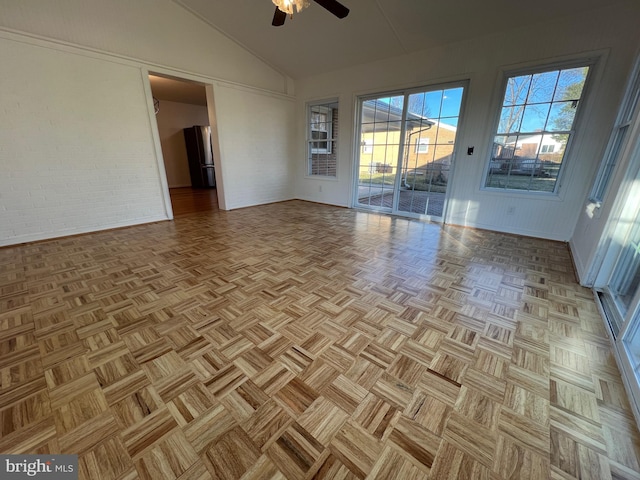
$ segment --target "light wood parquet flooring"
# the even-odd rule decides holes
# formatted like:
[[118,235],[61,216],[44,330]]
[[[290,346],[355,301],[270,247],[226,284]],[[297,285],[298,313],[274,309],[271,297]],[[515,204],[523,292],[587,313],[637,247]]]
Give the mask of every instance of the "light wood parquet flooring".
[[590,291],[576,284],[567,247],[561,243],[432,224],[295,201],[231,211],[196,213],[161,223],[0,249],[0,453],[78,453],[81,478],[112,479],[483,479],[640,479],[640,440],[610,347]]
[[217,190],[213,188],[203,188],[179,187],[170,189],[170,197],[172,205],[172,209],[175,216],[198,212],[203,212],[207,211],[218,210]]

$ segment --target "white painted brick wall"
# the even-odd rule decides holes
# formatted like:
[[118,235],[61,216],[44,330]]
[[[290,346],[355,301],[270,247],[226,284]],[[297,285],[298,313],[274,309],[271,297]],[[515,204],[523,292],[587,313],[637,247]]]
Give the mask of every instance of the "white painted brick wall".
[[220,144],[227,202],[227,208],[231,209],[285,200],[293,198],[293,186],[295,167],[292,146],[296,140],[294,102],[289,99],[258,94],[239,89],[217,86],[215,90],[215,102],[219,126]]
[[0,57],[2,65],[0,86],[0,246],[22,242],[158,220],[166,217],[140,69],[56,50],[0,39]]
[[[196,72],[203,75],[284,93],[286,86],[291,84],[291,80],[271,67],[222,33],[200,20],[176,2],[169,0],[60,0],[54,1],[32,0],[2,0],[0,4],[0,27],[37,35],[145,61],[151,64],[168,66],[184,71]],[[212,0],[201,0],[190,4],[199,11],[205,11]]]

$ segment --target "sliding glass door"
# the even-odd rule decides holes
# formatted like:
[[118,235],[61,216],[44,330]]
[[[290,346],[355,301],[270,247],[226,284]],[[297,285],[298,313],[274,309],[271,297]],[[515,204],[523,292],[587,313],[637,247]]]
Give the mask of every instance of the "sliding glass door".
[[627,378],[632,379],[630,383],[630,388],[632,392],[632,398],[635,399],[636,409],[638,409],[638,402],[640,402],[640,311],[636,310],[635,314],[629,322],[629,327],[623,336],[622,343],[624,357],[623,364],[623,370],[626,370],[626,374]]
[[360,145],[357,165],[355,206],[415,217],[441,218],[445,211],[447,187],[451,175],[458,127],[465,88],[465,84],[448,84],[448,85],[363,98],[359,101],[359,131]]
[[640,130],[640,60],[636,67],[620,109],[617,123],[612,133],[608,149],[592,195],[593,201],[601,201],[606,198],[607,188],[614,175],[615,167],[626,158],[628,162],[624,179],[618,187],[613,226],[607,237],[609,238],[602,256],[603,260],[595,283],[608,321],[613,335],[616,354],[624,377],[631,394],[631,398],[640,424],[640,139],[637,134]]
[[371,207],[387,210],[392,208],[395,198],[398,157],[401,147],[404,96],[382,96],[365,100],[360,103],[360,159],[358,168],[357,199],[358,206]]
[[[633,215],[626,216],[623,212],[615,237],[622,239],[621,244],[611,246],[619,252],[609,278],[600,295],[604,309],[614,337],[614,343],[621,368],[627,380],[636,407],[640,414],[640,256],[640,208],[639,210],[640,191],[632,192],[639,189],[632,188],[631,197],[636,199],[626,207],[634,206],[636,211]],[[635,180],[640,183],[640,175]]]
[[624,246],[619,257],[608,288],[610,296],[614,302],[619,318],[617,328],[620,329],[624,324],[624,320],[637,302],[640,282],[640,219],[636,214],[636,219],[629,233]]

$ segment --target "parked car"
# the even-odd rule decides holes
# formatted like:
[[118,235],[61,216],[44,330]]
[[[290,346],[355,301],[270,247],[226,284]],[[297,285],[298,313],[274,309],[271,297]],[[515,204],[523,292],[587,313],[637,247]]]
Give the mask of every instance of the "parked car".
[[489,173],[496,174],[529,175],[544,177],[549,177],[550,175],[545,169],[545,164],[539,160],[534,158],[522,158],[515,156],[516,157],[505,159],[497,158],[493,158],[490,163],[489,169]]

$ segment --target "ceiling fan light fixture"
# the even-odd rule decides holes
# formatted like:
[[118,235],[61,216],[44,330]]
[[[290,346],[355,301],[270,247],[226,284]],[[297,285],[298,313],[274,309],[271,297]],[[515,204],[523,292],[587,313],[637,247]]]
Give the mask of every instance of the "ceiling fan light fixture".
[[309,6],[309,0],[272,0],[273,4],[277,6],[277,8],[288,15],[293,16],[294,13],[298,13]]

